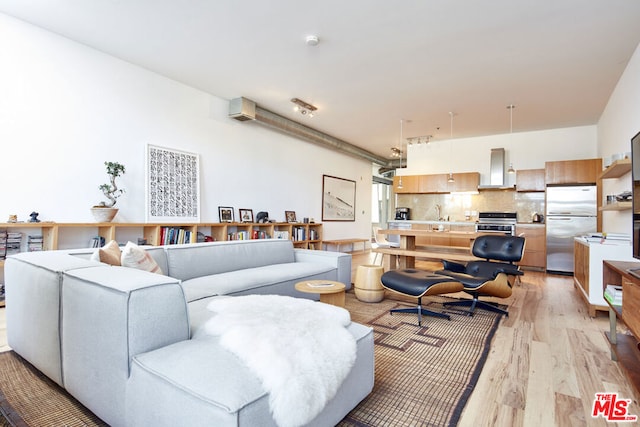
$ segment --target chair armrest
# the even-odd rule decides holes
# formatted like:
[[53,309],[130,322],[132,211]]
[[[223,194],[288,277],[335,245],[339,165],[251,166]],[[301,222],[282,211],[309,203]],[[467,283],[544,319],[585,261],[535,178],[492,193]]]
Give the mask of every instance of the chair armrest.
[[443,259],[442,261],[444,270],[446,270],[459,273],[465,273],[466,271],[466,265],[453,261]]

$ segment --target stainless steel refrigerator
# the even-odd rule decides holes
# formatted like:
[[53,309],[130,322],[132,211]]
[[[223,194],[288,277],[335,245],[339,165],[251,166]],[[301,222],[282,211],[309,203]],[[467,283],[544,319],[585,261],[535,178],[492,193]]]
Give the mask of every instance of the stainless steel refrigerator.
[[574,237],[597,232],[597,191],[595,185],[581,185],[579,186],[547,186],[546,191],[546,246],[547,260],[546,267],[547,271],[563,274],[572,274],[574,270]]

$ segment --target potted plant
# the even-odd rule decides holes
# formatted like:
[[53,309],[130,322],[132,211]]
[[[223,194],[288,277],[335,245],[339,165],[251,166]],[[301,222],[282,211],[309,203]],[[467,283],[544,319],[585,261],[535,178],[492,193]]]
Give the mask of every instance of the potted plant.
[[106,162],[105,160],[106,171],[110,181],[108,184],[103,184],[98,187],[109,201],[101,201],[99,204],[92,207],[92,212],[97,222],[109,222],[114,218],[119,209],[114,207],[118,198],[124,193],[124,189],[118,188],[115,179],[125,173],[125,167],[121,164],[117,162]]

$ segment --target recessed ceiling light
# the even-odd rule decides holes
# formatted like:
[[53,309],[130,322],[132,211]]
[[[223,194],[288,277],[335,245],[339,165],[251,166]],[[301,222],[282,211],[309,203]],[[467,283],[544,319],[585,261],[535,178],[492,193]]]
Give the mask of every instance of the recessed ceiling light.
[[308,46],[314,46],[318,45],[319,41],[319,37],[315,35],[308,35],[307,37],[306,35],[305,41]]

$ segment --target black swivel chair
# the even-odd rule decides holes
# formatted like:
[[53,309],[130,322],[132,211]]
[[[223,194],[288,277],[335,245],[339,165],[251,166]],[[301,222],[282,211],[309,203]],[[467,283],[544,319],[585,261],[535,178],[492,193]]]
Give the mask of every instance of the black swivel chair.
[[476,308],[480,308],[503,314],[508,316],[508,312],[490,302],[478,300],[480,296],[489,296],[501,298],[508,298],[512,293],[512,288],[515,278],[523,274],[519,267],[516,263],[522,259],[525,245],[525,237],[494,234],[496,235],[483,235],[476,238],[472,248],[472,255],[485,260],[471,261],[465,264],[446,260],[442,260],[444,269],[434,273],[448,276],[462,283],[464,291],[472,296],[472,300],[464,300],[446,303],[447,306],[470,306],[469,315],[473,314]]

